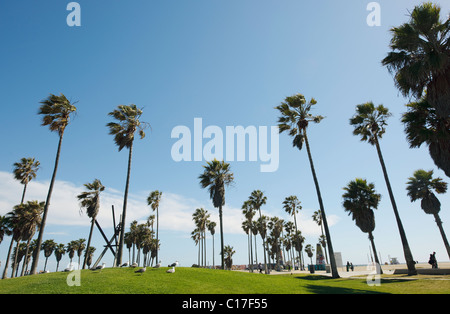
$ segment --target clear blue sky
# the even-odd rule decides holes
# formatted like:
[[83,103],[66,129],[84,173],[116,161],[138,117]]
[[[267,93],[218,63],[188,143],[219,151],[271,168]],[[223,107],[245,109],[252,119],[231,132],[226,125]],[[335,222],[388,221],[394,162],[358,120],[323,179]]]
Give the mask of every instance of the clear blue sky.
[[[342,209],[342,187],[357,176],[374,183],[383,198],[376,215],[375,242],[384,263],[389,255],[404,260],[400,239],[375,148],[353,136],[348,120],[354,113],[356,105],[369,101],[387,106],[393,114],[381,145],[399,209],[414,258],[423,262],[435,250],[439,260],[449,260],[433,217],[422,212],[419,202],[411,204],[405,193],[405,183],[416,169],[434,170],[436,175],[448,180],[444,173],[435,167],[426,148],[409,149],[400,119],[408,101],[395,89],[393,79],[380,62],[389,50],[389,28],[408,21],[407,15],[419,1],[378,1],[381,8],[381,27],[369,27],[366,22],[368,1],[357,0],[308,2],[299,0],[157,1],[78,1],[81,7],[81,27],[69,27],[66,23],[68,1],[3,1],[0,5],[0,39],[3,44],[0,54],[2,96],[0,174],[9,179],[13,163],[24,157],[36,157],[42,165],[34,186],[30,185],[27,198],[44,200],[52,172],[58,136],[41,125],[37,113],[39,102],[51,93],[62,93],[77,103],[78,113],[66,130],[57,178],[60,192],[80,193],[84,184],[98,177],[108,189],[102,202],[102,223],[111,235],[110,205],[115,205],[116,213],[120,212],[126,173],[127,152],[118,152],[105,125],[110,120],[107,114],[120,104],[136,104],[145,109],[141,120],[151,123],[146,138],[135,142],[130,189],[132,203],[126,218],[142,221],[151,213],[144,203],[149,192],[156,189],[164,192],[166,216],[161,213],[161,258],[166,265],[177,259],[186,267],[197,262],[197,250],[190,238],[191,227],[186,224],[196,207],[201,206],[217,216],[206,191],[200,188],[197,178],[205,162],[174,162],[170,150],[176,139],[171,138],[172,128],[183,124],[193,130],[194,117],[202,118],[203,126],[216,125],[224,131],[226,126],[275,126],[278,115],[273,108],[290,95],[301,93],[318,101],[315,112],[326,117],[322,122],[309,128],[309,138],[326,211],[332,222],[330,231],[335,251],[342,252],[344,263],[349,260],[356,264],[367,263],[369,241]],[[231,162],[236,184],[227,190],[224,217],[230,227],[225,230],[225,243],[235,247],[235,264],[247,263],[247,236],[240,231],[239,208],[255,188],[264,191],[268,198],[264,213],[289,219],[280,205],[286,196],[297,195],[303,206],[300,227],[304,226],[305,244],[317,244],[318,234],[310,226],[311,215],[318,205],[306,152],[293,149],[287,134],[280,134],[279,169],[271,174],[259,172],[260,162]],[[79,215],[76,198],[52,200],[44,240],[50,238],[62,243],[88,236],[89,218]],[[0,204],[0,214],[4,214],[20,201],[21,186],[4,178]],[[450,196],[438,196],[442,204],[441,217],[448,232]],[[0,259],[3,265],[10,239],[6,237],[0,248]],[[444,18],[450,10],[448,1],[433,1],[441,5]],[[94,235],[98,254],[104,244],[99,232]],[[217,229],[215,262],[219,261],[219,233]]]

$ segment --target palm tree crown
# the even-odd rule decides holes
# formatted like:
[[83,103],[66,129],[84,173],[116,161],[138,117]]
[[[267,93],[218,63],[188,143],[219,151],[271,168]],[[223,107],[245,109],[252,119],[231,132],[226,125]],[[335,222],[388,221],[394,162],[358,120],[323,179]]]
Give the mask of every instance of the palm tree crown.
[[426,89],[432,106],[436,108],[438,115],[445,118],[449,117],[450,111],[450,17],[443,23],[440,18],[440,6],[428,2],[414,8],[410,16],[410,21],[399,26],[391,29],[392,35],[390,46],[392,50],[382,61],[391,73],[395,73],[395,84],[404,96],[412,95],[419,99]]
[[350,120],[350,124],[354,126],[353,135],[361,135],[361,141],[366,141],[373,145],[375,145],[378,140],[385,132],[386,122],[387,118],[391,116],[388,109],[382,105],[376,107],[372,102],[368,102],[363,104],[357,105],[356,109],[356,113]]
[[424,143],[427,143],[430,155],[436,166],[444,171],[446,175],[450,177],[450,120],[442,118],[436,114],[436,111],[430,104],[426,96],[417,101],[407,104],[408,111],[402,115],[402,119],[410,148],[420,147]]
[[142,114],[142,109],[138,108],[135,104],[128,105],[120,105],[113,111],[108,114],[119,122],[111,122],[107,124],[111,135],[114,135],[114,140],[120,151],[125,147],[130,148],[134,140],[134,135],[136,131],[139,131],[140,138],[142,139],[146,136],[144,130],[147,126],[146,123],[139,120]]
[[301,209],[302,209],[301,203],[296,196],[293,195],[293,196],[286,197],[284,201],[283,202],[283,207],[287,213],[293,216],[294,216],[295,229],[296,228],[297,230],[296,213]]
[[99,179],[95,179],[92,183],[83,184],[87,190],[87,191],[80,193],[77,197],[80,202],[81,208],[85,208],[87,214],[90,219],[95,219],[98,214],[99,209],[100,205],[100,192],[104,191],[106,187],[104,187]]
[[309,112],[317,102],[313,97],[307,104],[305,97],[301,94],[296,94],[285,99],[285,101],[275,108],[280,111],[281,115],[278,120],[279,132],[289,131],[289,135],[293,137],[293,146],[301,150],[305,137],[306,128],[308,127],[309,122],[319,123],[324,117],[318,115],[314,116]]
[[426,213],[430,214],[434,214],[439,212],[440,208],[440,204],[432,191],[433,190],[440,194],[446,193],[447,189],[447,183],[440,178],[432,179],[433,171],[426,171],[422,169],[414,171],[413,177],[410,177],[407,183],[407,195],[410,197],[411,201],[415,201],[419,199],[426,201],[422,201],[422,208]]
[[230,169],[230,164],[215,159],[205,165],[204,168],[204,172],[199,176],[201,188],[208,188],[210,195],[210,197],[213,202],[214,207],[219,208],[217,207],[225,205],[225,187],[231,184],[234,180],[234,176]]
[[375,228],[375,223],[373,209],[377,209],[379,203],[381,198],[380,194],[375,193],[375,187],[373,183],[369,183],[369,185],[365,179],[357,178],[350,182],[347,186],[343,188],[346,192],[342,196],[344,200],[343,202],[343,206],[346,212],[351,215],[357,226],[365,233],[372,232]]
[[36,173],[40,166],[40,162],[32,158],[21,158],[20,162],[13,163],[14,168],[13,173],[15,179],[21,181],[19,182],[25,186],[23,190],[21,203],[25,202],[24,201],[26,189],[28,184],[32,179],[36,178]]
[[40,162],[36,160],[34,159],[36,158],[21,158],[20,162],[18,162],[14,163],[14,168],[13,172],[14,176],[15,179],[20,181],[21,184],[28,184],[32,179],[36,178],[36,173],[40,166]]
[[42,125],[44,126],[48,125],[51,131],[57,131],[61,137],[70,121],[70,117],[72,113],[76,112],[76,108],[73,103],[68,100],[65,95],[61,93],[59,97],[51,93],[46,100],[41,101],[41,105],[38,113],[43,115],[42,121]]

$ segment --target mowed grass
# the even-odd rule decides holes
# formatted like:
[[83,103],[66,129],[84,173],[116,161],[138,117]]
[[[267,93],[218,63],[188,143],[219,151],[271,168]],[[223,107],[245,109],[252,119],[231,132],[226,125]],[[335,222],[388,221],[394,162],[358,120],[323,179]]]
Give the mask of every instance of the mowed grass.
[[137,274],[133,268],[106,268],[100,271],[81,270],[80,274],[80,286],[68,286],[67,281],[68,273],[60,272],[0,280],[0,294],[7,294],[148,294],[321,294],[325,293],[338,294],[360,294],[389,293],[398,294],[433,293],[446,294],[450,293],[450,280],[420,278],[412,280],[401,277],[394,279],[381,279],[381,286],[369,286],[365,279],[354,279],[346,278],[332,279],[328,277],[317,275],[266,275],[254,273],[179,267],[174,274],[166,273],[167,267],[156,269],[148,268],[144,274]]

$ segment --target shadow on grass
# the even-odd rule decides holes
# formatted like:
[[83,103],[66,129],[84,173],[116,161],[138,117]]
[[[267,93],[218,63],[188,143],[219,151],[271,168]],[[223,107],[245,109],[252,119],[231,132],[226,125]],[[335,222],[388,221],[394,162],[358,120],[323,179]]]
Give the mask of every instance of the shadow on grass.
[[332,278],[328,276],[316,275],[304,275],[300,276],[297,276],[295,277],[296,279],[312,281],[325,280],[332,280]]
[[304,287],[310,292],[316,294],[386,294],[386,293],[369,290],[355,289],[339,287],[324,286],[314,285],[309,284]]
[[[387,293],[367,289],[349,288],[330,285],[325,284],[328,282],[331,284],[336,282],[336,280],[328,276],[314,275],[308,275],[304,276],[294,277],[297,279],[310,282],[303,287],[309,292],[315,294],[385,294]],[[320,282],[320,284],[313,284],[314,281]]]

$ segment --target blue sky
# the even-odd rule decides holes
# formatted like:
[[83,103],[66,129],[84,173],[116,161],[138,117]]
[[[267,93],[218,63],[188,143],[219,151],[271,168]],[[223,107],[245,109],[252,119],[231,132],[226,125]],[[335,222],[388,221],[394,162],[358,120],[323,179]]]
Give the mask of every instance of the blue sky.
[[[275,126],[278,115],[273,108],[288,96],[299,93],[318,101],[314,112],[327,118],[309,128],[309,139],[326,210],[331,222],[330,230],[335,252],[342,252],[344,263],[349,260],[356,264],[367,263],[369,241],[342,209],[342,187],[357,176],[374,183],[382,198],[376,217],[375,241],[383,262],[388,260],[388,255],[404,260],[400,239],[375,148],[353,136],[348,120],[354,113],[356,105],[369,101],[387,106],[393,113],[381,145],[399,210],[414,258],[424,262],[433,250],[440,260],[448,260],[442,240],[433,218],[422,211],[418,202],[411,204],[405,192],[405,183],[416,169],[434,170],[436,175],[448,181],[444,173],[435,167],[425,147],[409,149],[400,119],[408,101],[395,89],[393,79],[380,62],[389,50],[389,28],[408,21],[407,13],[420,1],[378,1],[381,9],[381,27],[369,27],[366,22],[368,1],[262,1],[258,0],[200,1],[78,1],[81,7],[81,27],[69,27],[66,22],[68,1],[3,1],[0,5],[0,38],[3,44],[0,54],[2,97],[0,118],[2,150],[0,157],[0,214],[4,214],[20,201],[21,186],[11,180],[12,164],[22,157],[35,157],[42,163],[36,181],[29,186],[27,199],[44,200],[52,172],[58,137],[40,124],[38,113],[39,102],[51,93],[63,93],[77,104],[78,112],[65,133],[56,185],[44,238],[63,243],[88,236],[89,218],[79,215],[76,194],[81,192],[83,184],[97,178],[108,188],[102,199],[101,223],[111,235],[111,204],[120,212],[126,174],[127,152],[118,152],[105,125],[112,120],[106,114],[120,104],[136,104],[144,109],[142,120],[152,125],[145,139],[135,142],[130,187],[130,205],[127,215],[127,226],[133,218],[141,222],[151,213],[144,201],[151,190],[163,191],[161,210],[161,257],[164,265],[178,259],[185,267],[197,262],[197,250],[190,238],[192,214],[200,205],[217,217],[206,190],[200,188],[197,178],[205,161],[174,162],[170,149],[177,140],[170,137],[174,126],[185,125],[193,131],[194,118],[202,118],[203,126],[215,125],[225,131],[226,126]],[[225,243],[235,247],[234,263],[247,264],[247,237],[240,229],[242,204],[254,189],[263,190],[269,199],[263,213],[289,219],[280,205],[286,196],[297,195],[303,206],[299,224],[308,243],[315,245],[319,234],[310,217],[318,205],[306,152],[293,149],[287,134],[280,134],[279,169],[271,173],[259,172],[260,162],[231,162],[236,183],[226,191],[225,224]],[[447,232],[449,194],[438,196],[442,204],[441,217]],[[0,259],[4,265],[9,237],[0,246]],[[98,254],[102,250],[103,241],[99,232],[93,235]],[[444,17],[450,10],[448,1],[434,1],[441,5]],[[215,260],[219,262],[217,230]]]

